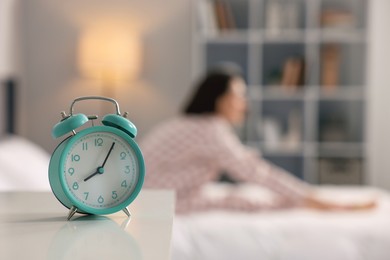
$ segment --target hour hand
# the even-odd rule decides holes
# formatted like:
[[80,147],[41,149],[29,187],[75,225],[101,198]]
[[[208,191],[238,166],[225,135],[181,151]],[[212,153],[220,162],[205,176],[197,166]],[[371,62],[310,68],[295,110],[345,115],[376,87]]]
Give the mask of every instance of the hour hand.
[[104,172],[104,167],[107,161],[107,160],[111,153],[114,147],[115,143],[116,142],[113,142],[106,156],[102,165],[103,166],[99,166],[96,171],[84,179],[84,182],[88,180],[94,176],[98,174],[103,174]]
[[94,176],[98,174],[100,174],[104,173],[104,168],[102,167],[98,167],[96,171],[84,179],[84,182],[88,180]]

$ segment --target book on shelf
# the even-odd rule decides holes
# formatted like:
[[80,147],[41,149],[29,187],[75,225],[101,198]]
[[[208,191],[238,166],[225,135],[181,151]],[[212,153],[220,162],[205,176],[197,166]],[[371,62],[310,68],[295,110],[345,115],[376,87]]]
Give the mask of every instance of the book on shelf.
[[339,83],[339,79],[341,56],[341,47],[337,44],[327,44],[322,47],[321,52],[321,85],[327,90],[332,90],[336,88]]
[[282,73],[281,84],[286,90],[295,90],[300,86],[303,84],[304,78],[304,62],[303,58],[299,57],[290,57],[285,60],[283,67]]
[[215,34],[220,31],[231,30],[236,28],[236,24],[230,3],[226,1],[222,0],[200,0],[198,4],[199,18],[199,24],[202,31],[207,34]]
[[219,30],[230,30],[235,29],[235,23],[234,18],[230,4],[228,2],[221,0],[215,0],[214,3],[216,18],[217,16],[218,26]]
[[320,17],[320,23],[323,28],[334,28],[332,29],[341,28],[339,29],[346,28],[351,28],[355,26],[355,19],[354,15],[350,12],[346,10],[338,9],[333,9],[329,8],[322,11]]
[[198,3],[198,19],[200,31],[206,34],[208,34],[213,35],[217,33],[218,29],[217,21],[215,16],[213,3],[209,0],[200,0]]
[[340,184],[344,185],[349,184],[361,184],[362,178],[362,163],[360,159],[350,158],[319,158],[319,180],[320,184]]
[[285,29],[298,29],[300,26],[300,18],[301,16],[299,3],[295,1],[273,0],[268,0],[266,7],[265,26],[267,30],[271,33],[279,33]]

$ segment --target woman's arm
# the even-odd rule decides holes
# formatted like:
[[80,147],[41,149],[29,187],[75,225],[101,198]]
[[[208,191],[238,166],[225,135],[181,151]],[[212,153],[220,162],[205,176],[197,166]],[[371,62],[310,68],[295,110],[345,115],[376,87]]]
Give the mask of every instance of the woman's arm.
[[306,197],[310,197],[313,192],[313,188],[308,184],[282,169],[261,158],[260,154],[242,144],[235,134],[232,132],[228,126],[219,125],[217,129],[214,138],[212,153],[215,158],[219,168],[226,170],[233,178],[243,181],[258,184],[266,187],[289,200],[294,204],[298,204],[302,203]]
[[[315,188],[309,184],[301,180],[279,167],[263,159],[260,154],[242,144],[235,134],[225,128],[220,128],[216,137],[216,149],[214,152],[216,155],[218,166],[224,169],[234,178],[244,181],[258,184],[266,187],[280,195],[290,202],[290,206],[299,206],[322,210],[354,210],[369,209],[375,207],[376,203],[374,200],[363,203],[354,203],[346,205],[342,205],[325,201],[316,196]],[[289,205],[285,203],[284,206]]]
[[[203,194],[199,193],[195,196],[189,196],[181,197],[177,200],[176,207],[176,212],[182,214],[198,211],[219,210],[219,209],[224,210],[241,211],[250,212],[272,210],[286,208],[293,206],[287,201],[282,199],[275,199],[271,201],[267,201],[253,200],[235,193],[230,193],[229,195],[216,198],[211,197]],[[177,196],[181,196],[179,193]]]

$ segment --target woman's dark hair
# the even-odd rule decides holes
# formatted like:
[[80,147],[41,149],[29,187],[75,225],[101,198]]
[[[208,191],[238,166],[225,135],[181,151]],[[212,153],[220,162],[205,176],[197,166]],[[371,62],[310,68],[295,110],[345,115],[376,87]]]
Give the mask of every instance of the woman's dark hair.
[[218,98],[226,93],[228,89],[230,80],[237,77],[242,77],[242,73],[238,66],[230,64],[225,64],[214,68],[210,70],[206,74],[196,86],[193,94],[185,108],[183,109],[184,114],[199,114],[214,113],[216,109],[215,105]]

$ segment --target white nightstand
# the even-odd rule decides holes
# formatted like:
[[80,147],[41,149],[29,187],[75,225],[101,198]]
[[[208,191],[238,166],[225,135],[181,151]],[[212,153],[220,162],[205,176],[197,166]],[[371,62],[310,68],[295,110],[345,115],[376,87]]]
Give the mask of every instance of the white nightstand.
[[0,193],[0,259],[69,259],[73,260],[80,259],[126,259],[159,260],[170,259],[171,236],[174,211],[174,192],[163,190],[150,190],[144,189],[129,207],[132,215],[130,220],[123,212],[102,216],[95,216],[75,215],[70,222],[66,220],[68,210],[59,203],[52,193],[22,192]]

